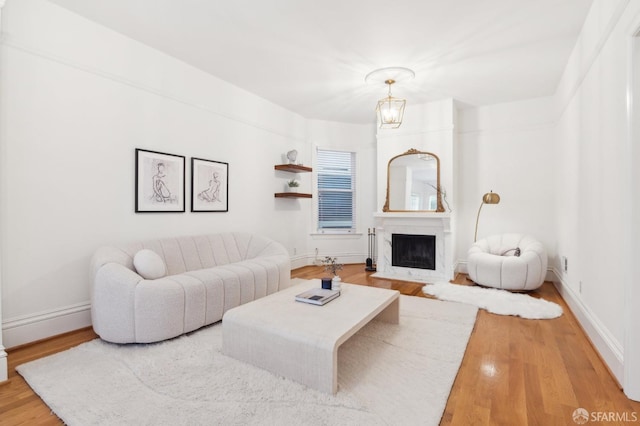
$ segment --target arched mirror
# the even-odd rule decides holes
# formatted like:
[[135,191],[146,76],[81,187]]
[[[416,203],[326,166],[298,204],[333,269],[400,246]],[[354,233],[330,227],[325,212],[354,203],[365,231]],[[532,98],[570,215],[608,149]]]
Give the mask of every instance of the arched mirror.
[[439,158],[432,153],[411,149],[405,153],[394,157],[388,162],[386,201],[382,211],[389,212],[405,212],[412,211],[444,212],[440,188],[440,179]]

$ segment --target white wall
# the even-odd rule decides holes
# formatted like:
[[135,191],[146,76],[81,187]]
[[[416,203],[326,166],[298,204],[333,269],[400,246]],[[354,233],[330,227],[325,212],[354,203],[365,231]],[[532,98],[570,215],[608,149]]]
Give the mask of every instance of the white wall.
[[[640,254],[640,168],[634,166],[640,163],[640,146],[637,142],[640,137],[640,30],[633,37],[631,53],[632,59],[629,70],[630,113],[629,117],[630,121],[628,142],[630,146],[629,160],[631,164],[631,186],[630,190],[631,208],[629,212],[630,230],[629,236],[631,244],[630,251],[630,262],[627,266],[628,277],[625,281],[625,319],[624,354],[624,376],[623,380],[625,393],[634,400],[640,400],[640,334],[637,329],[637,324],[640,324],[640,311],[637,307],[640,296],[640,287],[636,283],[636,266],[633,262]],[[633,23],[636,28],[640,28],[640,16],[637,16],[637,22]]]
[[[0,328],[0,384],[8,379],[8,371],[7,354],[3,342],[3,336]],[[2,295],[1,291],[2,285],[2,254],[0,250],[0,326],[2,323]],[[0,35],[2,32],[2,9],[5,4],[5,0],[0,0]],[[2,163],[4,155],[0,148],[0,167]],[[2,72],[2,64],[0,56],[0,75]],[[4,124],[0,121],[0,134]],[[2,230],[0,227],[0,242],[2,239]],[[2,201],[0,198],[0,204]]]
[[[557,261],[554,266],[559,277],[559,288],[597,348],[618,380],[623,383],[624,364],[633,361],[624,354],[625,330],[638,337],[637,325],[625,319],[624,310],[636,310],[640,300],[625,300],[626,285],[636,285],[635,259],[630,253],[630,221],[639,219],[630,217],[632,202],[630,142],[628,138],[627,89],[629,83],[632,35],[640,28],[640,2],[595,0],[580,37],[567,66],[556,96],[556,112],[559,117],[554,152],[555,163],[557,253],[569,259],[568,271],[564,273]],[[640,385],[640,377],[634,377],[635,383]]]
[[[234,230],[257,232],[280,241],[293,253],[311,259],[312,203],[308,200],[274,199],[273,192],[280,192],[287,177],[273,168],[290,148],[299,150],[299,160],[311,166],[314,142],[330,140],[337,145],[344,141],[362,151],[363,170],[373,163],[371,126],[340,127],[336,129],[314,123],[152,49],[42,0],[9,0],[3,11],[2,74],[0,78],[1,149],[0,230],[2,237],[2,305],[4,344],[9,347],[89,325],[89,259],[98,246],[162,237]],[[191,156],[230,163],[229,213],[134,214],[134,149],[143,148],[187,156],[187,203],[190,199],[189,162]],[[345,252],[358,255],[363,262],[367,244],[360,236]],[[362,187],[363,216],[370,198]],[[310,189],[311,178],[300,176],[304,189]],[[324,246],[323,251],[334,254],[332,247]]]
[[461,270],[466,271],[467,252],[474,240],[475,223],[483,194],[492,191],[501,195],[500,204],[483,206],[478,227],[478,239],[491,235],[511,232],[529,234],[543,243],[547,249],[550,259],[555,257],[554,187],[552,174],[553,154],[553,98],[535,99],[476,108],[461,109],[458,113],[458,133],[459,163],[457,168],[458,184],[458,224],[456,237]]

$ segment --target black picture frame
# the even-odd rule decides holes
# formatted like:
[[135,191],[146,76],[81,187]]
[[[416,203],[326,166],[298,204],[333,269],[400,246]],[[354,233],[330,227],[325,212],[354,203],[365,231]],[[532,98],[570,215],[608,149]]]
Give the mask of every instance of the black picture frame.
[[193,157],[191,159],[191,212],[228,212],[229,206],[228,200],[229,196],[229,163]]
[[135,213],[180,213],[185,212],[185,156],[136,148],[135,153]]

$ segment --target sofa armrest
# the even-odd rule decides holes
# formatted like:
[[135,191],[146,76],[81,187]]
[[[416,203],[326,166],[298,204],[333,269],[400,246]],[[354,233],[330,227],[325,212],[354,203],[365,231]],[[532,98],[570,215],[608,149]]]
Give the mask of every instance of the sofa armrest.
[[106,263],[97,270],[94,279],[91,308],[93,327],[96,333],[106,340],[115,343],[125,343],[135,341],[135,295],[136,287],[144,278],[120,263]]

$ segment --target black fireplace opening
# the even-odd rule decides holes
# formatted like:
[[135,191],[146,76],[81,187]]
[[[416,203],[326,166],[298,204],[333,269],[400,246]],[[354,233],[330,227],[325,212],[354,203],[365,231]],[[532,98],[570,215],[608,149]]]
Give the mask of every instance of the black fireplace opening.
[[406,267],[423,269],[436,270],[436,265],[435,261],[436,255],[436,239],[435,235],[392,234],[392,266]]

